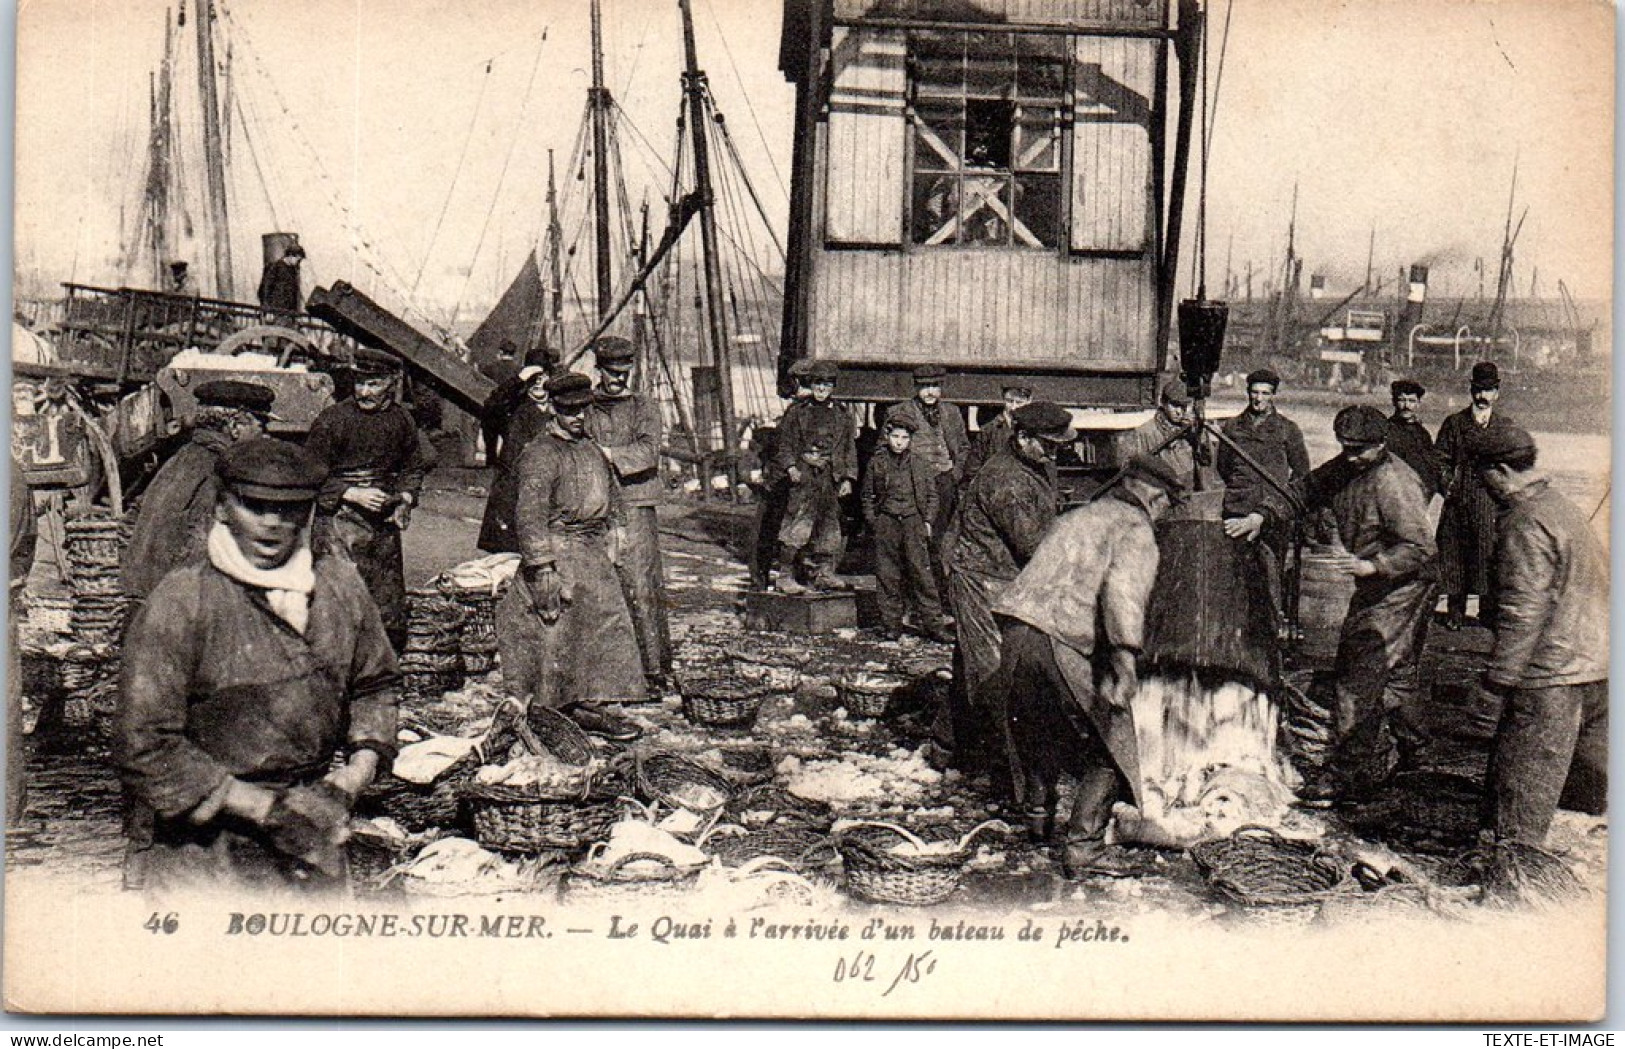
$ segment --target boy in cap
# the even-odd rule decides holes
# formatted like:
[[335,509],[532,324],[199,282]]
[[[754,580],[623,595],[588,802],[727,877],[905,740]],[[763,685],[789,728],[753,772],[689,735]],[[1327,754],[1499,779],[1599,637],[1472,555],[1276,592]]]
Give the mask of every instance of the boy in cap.
[[121,573],[124,591],[136,600],[144,599],[170,570],[202,559],[214,521],[219,485],[216,467],[220,455],[231,446],[263,435],[271,416],[276,392],[264,385],[234,380],[217,380],[201,383],[193,393],[198,407],[192,419],[188,442],[157,471],[143,496],[123,562]]
[[[938,744],[951,750],[960,765],[976,766],[991,742],[996,754],[1004,754],[1003,716],[983,693],[983,685],[998,667],[1000,634],[992,611],[1004,592],[1025,567],[1056,517],[1059,499],[1054,463],[1059,450],[1077,438],[1069,411],[1053,403],[1039,401],[1022,406],[1013,413],[1011,432],[1005,443],[969,483],[942,548],[948,569],[948,592],[956,625],[955,682],[945,709],[939,711],[934,731]],[[996,786],[1010,791],[1008,760],[993,762]]]
[[1416,715],[1422,696],[1418,669],[1437,592],[1437,555],[1420,482],[1409,466],[1387,449],[1388,419],[1375,407],[1362,405],[1343,408],[1334,419],[1334,432],[1343,452],[1313,472],[1303,486],[1308,508],[1329,507],[1335,520],[1340,549],[1336,565],[1354,577],[1354,591],[1341,632],[1337,657],[1336,732],[1328,782],[1308,785],[1305,795],[1355,801],[1367,797],[1401,765],[1410,765],[1425,739]]
[[514,520],[517,491],[517,463],[529,441],[548,430],[552,415],[547,389],[548,373],[540,364],[528,363],[512,378],[518,397],[509,394],[510,406],[503,411],[499,420],[503,428],[493,463],[494,468],[477,543],[478,548],[489,553],[513,553],[518,551]]
[[1436,440],[1436,449],[1444,470],[1445,496],[1436,536],[1441,557],[1441,586],[1447,596],[1446,629],[1456,630],[1465,626],[1468,596],[1479,595],[1479,624],[1492,627],[1495,604],[1493,565],[1496,537],[1497,505],[1475,470],[1474,442],[1516,423],[1498,408],[1501,381],[1494,362],[1477,362],[1470,372],[1470,405],[1444,419]]
[[359,346],[351,367],[355,378],[353,395],[322,411],[313,422],[304,448],[329,471],[318,501],[314,542],[318,550],[352,561],[373,595],[391,642],[400,650],[406,639],[405,581],[401,538],[426,476],[436,463],[433,449],[420,433],[409,411],[398,402],[399,368],[393,356]]
[[[128,884],[160,887],[221,881],[257,887],[343,888],[346,868],[342,847],[354,799],[395,756],[398,675],[396,662],[370,595],[350,563],[313,552],[310,541],[313,511],[326,474],[321,464],[291,444],[262,437],[233,446],[219,457],[220,494],[204,560],[175,570],[159,583],[130,627],[124,644],[120,699],[115,721],[115,758],[133,809],[125,823],[130,842]],[[336,752],[346,758],[338,770],[331,767]]]
[[817,439],[826,447],[827,465],[837,502],[833,533],[822,537],[828,546],[814,558],[819,567],[818,578],[801,580],[817,588],[839,588],[835,573],[844,550],[838,500],[851,494],[858,477],[855,425],[850,411],[832,397],[839,377],[836,366],[830,361],[812,361],[807,369],[808,399],[790,404],[779,422],[774,456],[765,481],[771,485],[784,485],[788,505],[804,500],[801,460],[810,444]]
[[839,499],[832,454],[835,447],[830,437],[822,432],[804,436],[795,466],[789,468],[789,491],[784,519],[778,536],[782,549],[780,561],[787,567],[780,572],[776,585],[780,592],[793,595],[833,586],[833,570],[842,548]]
[[[956,505],[958,483],[965,479],[969,448],[965,425],[957,407],[942,402],[942,383],[946,375],[945,369],[935,365],[924,365],[913,369],[914,398],[894,407],[915,425],[913,449],[931,468],[938,491],[937,517],[933,524],[937,536],[945,534]],[[938,547],[933,543],[933,556],[940,582],[945,582]]]
[[265,267],[257,294],[260,305],[266,310],[276,314],[297,314],[302,306],[302,297],[299,268],[305,257],[305,250],[299,244],[291,244],[281,256]]
[[871,457],[860,491],[863,517],[874,535],[878,599],[883,634],[891,640],[901,635],[905,610],[910,602],[914,605],[920,630],[935,641],[952,644],[953,635],[947,626],[930,561],[929,548],[937,498],[934,478],[925,463],[910,450],[914,422],[895,411],[887,416],[882,428],[885,445]]
[[994,455],[1008,445],[1012,430],[1012,418],[1015,411],[1033,400],[1031,387],[1020,385],[1006,385],[1001,388],[1003,408],[995,418],[979,428],[971,444],[964,476],[967,480],[973,478],[982,466]]
[[1610,575],[1608,557],[1583,514],[1538,468],[1534,438],[1519,427],[1510,424],[1480,436],[1474,453],[1480,480],[1504,511],[1500,519],[1496,563],[1499,602],[1494,644],[1482,684],[1504,704],[1491,752],[1488,788],[1491,830],[1497,840],[1542,846],[1558,806],[1595,815],[1606,811]]
[[554,412],[547,431],[530,442],[517,462],[517,503],[515,521],[521,565],[517,579],[498,608],[498,648],[506,687],[526,705],[552,708],[571,718],[586,732],[623,743],[637,738],[642,730],[603,705],[644,701],[646,686],[631,614],[614,568],[623,517],[623,491],[605,454],[587,433],[587,412],[594,399],[591,382],[583,375],[568,373],[551,378],[547,388]]
[[1394,412],[1388,419],[1387,444],[1390,452],[1405,461],[1416,473],[1423,486],[1425,498],[1429,500],[1443,490],[1443,471],[1433,437],[1419,419],[1420,405],[1426,389],[1416,380],[1400,379],[1391,384],[1390,391]]
[[663,488],[659,473],[662,431],[660,409],[652,397],[632,392],[631,384],[635,363],[635,348],[630,340],[616,336],[602,336],[592,344],[599,380],[594,402],[587,410],[588,433],[606,454],[620,487],[625,517],[625,529],[617,568],[631,608],[644,668],[652,696],[659,697],[668,685],[672,666],[672,647],[664,597],[664,579],[656,509]]

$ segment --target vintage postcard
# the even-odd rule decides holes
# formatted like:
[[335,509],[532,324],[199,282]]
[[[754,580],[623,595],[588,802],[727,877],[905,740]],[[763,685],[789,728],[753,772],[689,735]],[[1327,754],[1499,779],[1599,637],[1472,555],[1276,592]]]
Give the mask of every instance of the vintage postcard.
[[7,1011],[44,1014],[1500,1022],[1594,1022],[1605,1012],[1614,6],[1593,0],[473,0],[453,6],[409,0],[26,0],[18,9],[3,995]]

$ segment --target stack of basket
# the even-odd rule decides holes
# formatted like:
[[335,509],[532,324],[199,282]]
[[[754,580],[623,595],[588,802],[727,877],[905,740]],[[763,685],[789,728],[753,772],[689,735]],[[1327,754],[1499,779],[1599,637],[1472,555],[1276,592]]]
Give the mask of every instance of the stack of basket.
[[464,669],[460,640],[465,617],[463,606],[454,598],[436,589],[411,590],[407,596],[408,634],[400,662],[404,690],[409,696],[436,697],[460,688],[464,682]]
[[113,713],[119,664],[118,651],[130,603],[121,586],[120,565],[128,540],[127,523],[103,512],[66,520],[64,550],[72,591],[68,614],[69,633],[76,644],[62,659],[59,678],[63,701],[63,722],[70,727],[85,727]]
[[460,793],[471,809],[478,842],[486,848],[507,853],[580,852],[603,837],[620,817],[621,809],[616,793],[604,789],[596,781],[595,751],[590,740],[569,718],[550,709],[534,707],[512,718],[521,751],[537,755],[549,754],[562,765],[580,771],[580,777],[571,784],[513,786],[499,783],[481,783],[478,776],[461,784]]
[[488,673],[495,668],[497,660],[496,608],[505,587],[494,592],[483,590],[477,591],[447,588],[447,593],[461,605],[464,615],[458,641],[464,673],[470,677]]

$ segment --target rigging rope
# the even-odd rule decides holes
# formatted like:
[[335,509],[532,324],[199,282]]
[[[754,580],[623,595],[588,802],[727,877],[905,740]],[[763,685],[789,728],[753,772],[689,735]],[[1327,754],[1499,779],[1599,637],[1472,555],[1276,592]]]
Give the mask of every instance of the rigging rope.
[[476,100],[455,169],[423,257],[411,289],[413,296],[417,293],[431,260],[435,257],[435,247],[466,160],[471,142],[491,79],[492,61],[487,61]]
[[725,55],[734,74],[752,121],[763,147],[764,154],[773,173],[783,197],[788,203],[788,194],[784,179],[778,169],[765,135],[751,103],[750,94],[746,89],[720,21],[710,0],[706,0],[706,7],[710,13]]

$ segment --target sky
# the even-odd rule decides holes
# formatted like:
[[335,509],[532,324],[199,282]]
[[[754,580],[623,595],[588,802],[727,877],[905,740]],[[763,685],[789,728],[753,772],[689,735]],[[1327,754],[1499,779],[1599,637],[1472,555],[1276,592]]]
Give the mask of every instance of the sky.
[[[1517,178],[1515,219],[1528,208],[1515,250],[1520,294],[1538,266],[1542,293],[1553,294],[1559,278],[1580,298],[1607,298],[1612,283],[1613,7],[1601,0],[1213,0],[1210,50],[1217,104],[1208,175],[1208,286],[1214,293],[1252,261],[1258,286],[1280,264],[1296,186],[1298,251],[1337,295],[1362,281],[1373,231],[1376,275],[1389,281],[1400,264],[1432,262],[1435,294],[1469,294],[1477,290],[1473,259],[1484,258],[1491,292],[1514,170]],[[565,170],[582,116],[589,64],[587,3],[575,0],[226,0],[235,94],[249,133],[234,132],[234,249],[240,296],[249,296],[258,271],[258,232],[296,228],[310,253],[309,279],[346,279],[390,302],[405,294],[438,318],[481,311],[499,292],[544,227],[547,149],[555,150],[562,194],[579,203],[576,172]],[[15,209],[18,269],[26,279],[106,281],[139,187],[147,122],[148,76],[160,59],[166,6],[161,0],[21,0],[18,13]],[[769,218],[782,236],[791,153],[793,93],[777,71],[779,5],[761,0],[694,0],[700,59]],[[603,0],[607,83],[627,116],[622,148],[632,206],[651,199],[658,215],[676,130],[681,49],[676,0]]]

